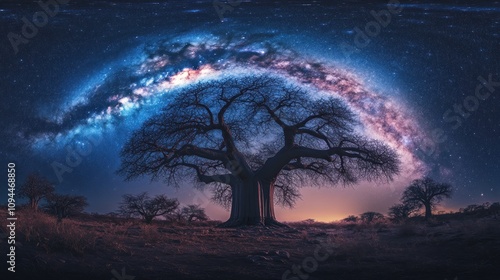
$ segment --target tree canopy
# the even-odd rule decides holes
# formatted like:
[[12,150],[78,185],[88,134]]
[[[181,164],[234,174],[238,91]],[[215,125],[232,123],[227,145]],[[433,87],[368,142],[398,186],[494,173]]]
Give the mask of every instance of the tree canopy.
[[204,221],[208,220],[208,217],[205,212],[203,208],[202,208],[198,205],[188,205],[184,207],[183,207],[181,211],[182,211],[182,215],[187,222],[198,221]]
[[435,182],[432,178],[426,177],[425,178],[419,179],[414,180],[404,191],[401,199],[404,204],[408,205],[412,205],[418,208],[425,207],[425,218],[427,219],[432,216],[432,209],[436,204],[440,202],[445,198],[451,198],[453,191],[452,185],[445,183],[439,183]]
[[330,95],[314,94],[308,89],[287,83],[277,78],[261,77],[229,78],[196,84],[181,91],[162,112],[146,121],[140,129],[135,131],[121,152],[122,163],[119,172],[129,179],[148,174],[154,179],[162,178],[175,185],[191,177],[199,184],[209,184],[213,186],[215,200],[231,208],[231,217],[225,225],[260,224],[277,224],[274,215],[274,202],[291,207],[299,196],[298,187],[306,185],[315,184],[319,185],[352,184],[360,180],[389,179],[399,172],[399,161],[395,152],[384,144],[355,133],[358,123],[355,116],[342,101]]
[[51,183],[44,177],[38,174],[34,173],[29,175],[24,183],[20,187],[18,195],[29,199],[30,208],[36,211],[38,210],[38,206],[41,200],[45,198],[53,193],[55,189],[52,183]]
[[370,223],[375,222],[380,221],[384,219],[384,215],[380,213],[371,211],[369,212],[365,212],[360,215],[360,219],[363,223],[368,224],[372,224]]
[[395,204],[389,208],[389,216],[393,222],[401,222],[405,220],[411,216],[409,215],[411,215],[418,211],[418,207],[419,208],[417,204],[413,202],[408,202],[406,203]]
[[120,211],[123,215],[130,216],[139,216],[143,218],[146,223],[150,224],[153,220],[156,217],[165,215],[174,211],[178,208],[179,202],[175,199],[170,199],[163,195],[158,195],[151,197],[145,192],[135,195],[128,194],[123,195],[123,200],[120,206]]
[[47,196],[47,203],[45,206],[45,208],[48,212],[57,216],[59,221],[71,215],[74,215],[83,211],[88,204],[87,202],[87,198],[83,196],[56,194],[54,193]]

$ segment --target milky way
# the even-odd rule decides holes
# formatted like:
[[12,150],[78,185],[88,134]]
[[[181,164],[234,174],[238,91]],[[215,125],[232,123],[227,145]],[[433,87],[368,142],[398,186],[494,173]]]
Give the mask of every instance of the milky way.
[[408,176],[422,175],[426,166],[412,153],[416,150],[415,142],[424,137],[425,133],[404,106],[394,101],[383,92],[373,92],[365,87],[362,76],[357,76],[352,70],[322,62],[317,58],[305,57],[266,34],[256,34],[248,36],[233,36],[229,39],[208,35],[197,41],[185,41],[186,37],[169,40],[165,40],[146,46],[142,58],[134,64],[121,69],[102,82],[95,84],[90,91],[79,93],[64,111],[53,119],[59,129],[64,126],[68,130],[55,133],[39,132],[34,135],[34,146],[39,149],[54,142],[64,145],[68,138],[84,131],[88,133],[105,133],[105,128],[115,121],[138,122],[133,112],[148,107],[162,107],[168,105],[168,96],[174,94],[177,89],[205,79],[212,79],[227,75],[237,76],[252,73],[267,72],[284,77],[293,82],[308,85],[326,94],[331,94],[344,100],[359,117],[363,126],[364,133],[389,145],[399,152],[403,165],[403,175]]

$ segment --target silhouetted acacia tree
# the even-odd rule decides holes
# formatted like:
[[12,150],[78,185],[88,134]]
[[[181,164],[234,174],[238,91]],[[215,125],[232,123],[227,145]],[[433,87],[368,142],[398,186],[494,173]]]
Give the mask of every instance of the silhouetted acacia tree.
[[492,215],[495,219],[499,217],[500,215],[500,202],[494,202],[496,203],[492,203],[488,209],[490,215]]
[[474,214],[485,210],[485,207],[483,205],[471,204],[473,205],[468,205],[468,206],[462,209],[461,207],[460,212],[464,213],[465,214]]
[[83,212],[83,211],[88,204],[86,197],[82,196],[78,196],[57,194],[51,194],[46,197],[47,203],[44,208],[51,214],[58,216],[58,221],[61,221],[63,218]]
[[29,202],[30,208],[36,211],[38,210],[38,206],[41,200],[54,192],[54,186],[45,178],[38,174],[33,173],[29,175],[24,183],[20,187],[18,193],[19,197],[29,198]]
[[179,202],[175,199],[170,199],[163,195],[157,195],[152,198],[145,192],[137,195],[133,195],[129,194],[123,195],[123,200],[120,206],[120,212],[125,215],[132,216],[138,216],[144,219],[147,224],[150,224],[155,217],[162,216],[172,212],[176,210],[179,206]]
[[333,97],[315,95],[302,88],[288,84],[277,78],[248,77],[237,79],[233,78],[199,83],[181,91],[161,113],[149,119],[128,141],[121,152],[122,164],[119,172],[129,179],[148,174],[154,179],[163,178],[172,183],[188,178],[194,178],[197,183],[214,185],[214,200],[231,209],[230,219],[220,226],[261,225],[282,225],[275,220],[274,206],[275,202],[291,207],[299,195],[297,188],[306,184],[352,184],[359,180],[390,179],[398,172],[399,162],[395,152],[382,143],[367,139],[354,133],[356,119],[343,102]]
[[352,223],[357,223],[359,219],[359,217],[354,215],[349,215],[349,216],[345,218],[342,220],[343,222]]
[[182,208],[182,215],[187,222],[191,222],[196,220],[199,221],[204,221],[208,220],[208,216],[206,215],[205,210],[198,205],[189,205]]
[[450,198],[452,194],[453,189],[450,184],[442,183],[438,183],[430,178],[426,177],[422,179],[416,179],[407,187],[403,193],[402,200],[403,204],[416,205],[420,209],[422,206],[425,207],[425,218],[428,219],[432,216],[432,209],[436,204],[440,202],[445,198]]
[[205,210],[198,205],[188,205],[181,208],[179,208],[172,212],[165,215],[166,220],[182,222],[181,221],[191,222],[196,220],[199,221],[204,221],[208,220],[208,216],[206,215]]
[[397,204],[389,208],[389,216],[392,221],[397,222],[401,222],[409,218],[411,214],[412,214],[419,210],[419,208],[417,204],[408,202],[409,203],[405,203]]
[[384,219],[384,215],[380,213],[376,212],[365,212],[360,215],[360,219],[363,223],[367,224],[371,224],[373,222],[380,221]]
[[182,209],[177,208],[177,209],[163,216],[168,220],[171,221],[175,221],[180,222],[184,220],[184,217]]

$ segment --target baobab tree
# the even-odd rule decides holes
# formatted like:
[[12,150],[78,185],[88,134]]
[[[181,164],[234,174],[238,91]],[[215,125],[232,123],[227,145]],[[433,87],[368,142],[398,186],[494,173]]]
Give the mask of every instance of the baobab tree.
[[180,91],[162,111],[145,122],[139,130],[135,131],[122,150],[121,155],[122,162],[119,172],[130,179],[143,175],[151,175],[153,179],[164,178],[167,182],[176,184],[187,178],[193,178],[196,183],[213,186],[215,200],[222,204],[228,204],[231,211],[229,220],[220,226],[261,225],[282,225],[276,220],[274,210],[275,194],[281,204],[291,206],[299,194],[297,188],[305,184],[334,185],[338,183],[351,184],[361,180],[390,180],[399,170],[399,161],[396,153],[387,146],[377,141],[367,139],[353,132],[358,122],[355,116],[342,101],[331,96],[314,94],[304,88],[289,84],[280,79],[271,77],[244,77],[199,83]]
[[402,199],[403,204],[416,206],[418,208],[425,207],[425,219],[428,220],[432,215],[432,209],[436,204],[440,202],[445,198],[450,198],[452,194],[453,189],[450,184],[442,183],[438,183],[428,177],[421,179],[416,179],[404,190],[401,201]]
[[38,212],[38,206],[41,200],[45,198],[53,193],[55,189],[53,185],[44,177],[38,174],[34,173],[29,175],[24,183],[20,187],[19,192],[19,196],[22,197],[27,198],[29,201],[30,208]]

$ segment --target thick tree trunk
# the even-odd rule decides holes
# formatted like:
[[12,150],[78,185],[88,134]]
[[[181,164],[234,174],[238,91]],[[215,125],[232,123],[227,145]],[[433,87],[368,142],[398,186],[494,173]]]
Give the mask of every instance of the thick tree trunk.
[[257,180],[248,180],[231,186],[232,190],[232,202],[230,219],[219,226],[224,227],[235,227],[247,225],[263,225],[264,223],[262,208],[261,193],[261,187]]
[[144,219],[145,219],[145,223],[147,224],[151,224],[154,217],[152,216],[145,216]]
[[232,192],[232,201],[230,218],[219,226],[224,227],[253,226],[259,225],[272,226],[282,226],[284,225],[276,221],[274,210],[274,186],[273,184],[252,179],[242,183],[231,186]]
[[31,199],[30,201],[31,207],[36,213],[38,210],[38,203],[35,199]]
[[430,217],[431,219],[432,213],[431,207],[430,203],[426,203],[425,206],[425,218],[427,221]]
[[265,225],[268,226],[286,226],[276,220],[274,209],[274,182],[264,181],[261,182],[263,193],[262,191],[263,197],[263,208]]

